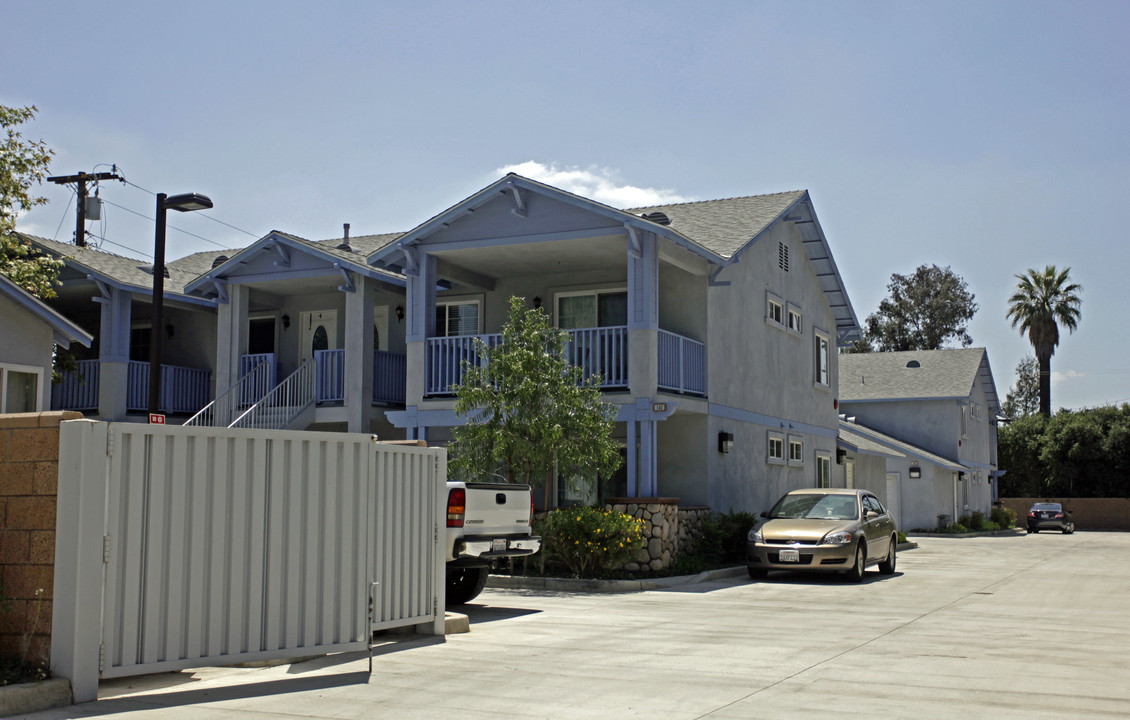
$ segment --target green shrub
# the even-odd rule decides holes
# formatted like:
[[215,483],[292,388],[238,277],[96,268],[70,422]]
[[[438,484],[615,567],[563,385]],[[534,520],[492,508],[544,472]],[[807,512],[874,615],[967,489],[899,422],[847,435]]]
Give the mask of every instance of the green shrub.
[[897,531],[897,543],[902,544],[907,543],[908,541],[906,534],[901,531]]
[[1010,528],[1015,527],[1016,515],[1015,511],[1002,505],[992,507],[990,517],[991,521],[995,523],[1001,528]]
[[981,529],[983,531],[996,531],[1001,529],[999,525],[995,522],[990,520],[982,523]]
[[955,522],[950,524],[945,530],[945,532],[953,534],[960,534],[969,532],[967,526],[959,520],[959,522]]
[[757,522],[757,518],[751,512],[740,512],[719,513],[715,518],[705,519],[700,526],[700,534],[691,553],[698,558],[704,566],[715,566],[744,562],[746,555],[746,545],[748,532]]
[[646,541],[644,522],[623,513],[591,507],[557,508],[535,523],[542,538],[542,552],[545,562],[562,564],[576,577],[588,578],[597,577],[611,569],[633,560]]

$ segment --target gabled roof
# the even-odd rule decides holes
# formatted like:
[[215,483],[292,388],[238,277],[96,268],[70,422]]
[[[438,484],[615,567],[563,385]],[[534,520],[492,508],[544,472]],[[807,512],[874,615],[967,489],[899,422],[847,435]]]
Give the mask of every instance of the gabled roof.
[[273,230],[262,238],[246,248],[235,252],[221,264],[210,268],[185,285],[185,292],[200,295],[210,294],[214,282],[228,276],[258,253],[278,247],[296,250],[322,259],[329,263],[369,277],[402,285],[404,281],[403,276],[386,270],[370,266],[362,249],[368,245],[383,247],[399,235],[362,236],[350,239],[352,251],[339,248],[342,240],[312,241],[277,230]]
[[[836,320],[839,342],[846,343],[858,337],[859,325],[811,202],[808,191],[800,190],[772,194],[621,210],[516,174],[511,173],[456,204],[372,253],[368,260],[371,265],[391,255],[399,248],[416,243],[504,194],[520,190],[537,193],[606,217],[612,223],[652,232],[720,267],[738,262],[740,254],[780,221],[793,221],[799,229],[807,253]],[[652,212],[662,212],[670,219],[670,224],[660,224],[640,216]]]
[[60,345],[67,346],[76,341],[86,347],[91,347],[93,336],[32,295],[6,276],[0,274],[0,294],[7,297],[25,309],[31,314],[51,327],[54,335],[54,342]]
[[988,411],[994,414],[999,413],[999,401],[985,348],[926,350],[924,351],[886,352],[849,354],[839,355],[839,385],[840,399],[842,403],[902,400],[939,400],[943,399],[964,400],[972,393],[975,380],[980,377],[985,391]]
[[[907,443],[855,422],[839,420],[840,444],[859,451],[898,457],[911,457],[930,462],[946,469],[957,472],[970,470],[957,462],[932,453],[917,446]],[[865,446],[857,446],[855,442],[862,442]]]

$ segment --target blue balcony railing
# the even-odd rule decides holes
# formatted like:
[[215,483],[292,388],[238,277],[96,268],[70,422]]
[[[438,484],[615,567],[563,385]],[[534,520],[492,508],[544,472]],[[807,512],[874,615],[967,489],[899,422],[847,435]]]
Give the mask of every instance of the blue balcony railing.
[[[375,351],[373,369],[373,401],[392,404],[403,404],[406,396],[406,357],[402,354],[396,354],[384,351]],[[345,350],[340,349],[315,351],[316,372],[315,379],[315,396],[318,403],[344,402],[345,398],[344,380],[345,374]]]
[[660,390],[687,394],[704,395],[706,390],[705,377],[706,361],[704,344],[660,329],[658,340],[658,386]]
[[[208,403],[211,391],[211,374],[210,370],[162,364],[159,403],[159,412],[172,414],[193,413]],[[79,361],[77,372],[64,373],[62,381],[52,387],[52,409],[91,411],[98,411],[101,373],[101,365],[99,359]],[[148,409],[149,378],[149,363],[130,361],[127,366],[126,411],[144,411]]]

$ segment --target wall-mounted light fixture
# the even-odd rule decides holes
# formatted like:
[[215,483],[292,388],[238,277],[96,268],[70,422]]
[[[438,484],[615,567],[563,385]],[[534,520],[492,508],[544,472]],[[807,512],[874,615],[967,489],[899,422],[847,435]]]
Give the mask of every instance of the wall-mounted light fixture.
[[395,308],[396,315],[398,322],[403,321],[405,313],[403,306],[399,305]]
[[921,478],[921,470],[920,466],[910,466],[908,474],[909,478],[916,479]]
[[166,335],[170,339],[174,338],[175,330],[174,326],[170,323],[165,326]]
[[540,309],[542,306],[542,300],[540,296],[535,296],[533,299],[533,307],[536,309]]
[[732,433],[726,432],[719,432],[718,437],[718,452],[723,454],[731,452],[733,450],[734,442],[734,437]]
[[837,448],[836,453],[836,465],[842,465],[847,454],[847,451],[841,448]]
[[281,318],[281,320],[284,330],[289,328],[291,324],[291,319],[288,314],[284,314]]

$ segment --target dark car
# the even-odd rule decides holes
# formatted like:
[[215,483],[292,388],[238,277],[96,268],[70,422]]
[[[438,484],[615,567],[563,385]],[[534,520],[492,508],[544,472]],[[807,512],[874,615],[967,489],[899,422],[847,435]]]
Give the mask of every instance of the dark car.
[[1075,525],[1068,511],[1059,503],[1036,503],[1029,509],[1027,520],[1027,533],[1037,533],[1041,530],[1058,530],[1065,534],[1072,534],[1075,530]]

